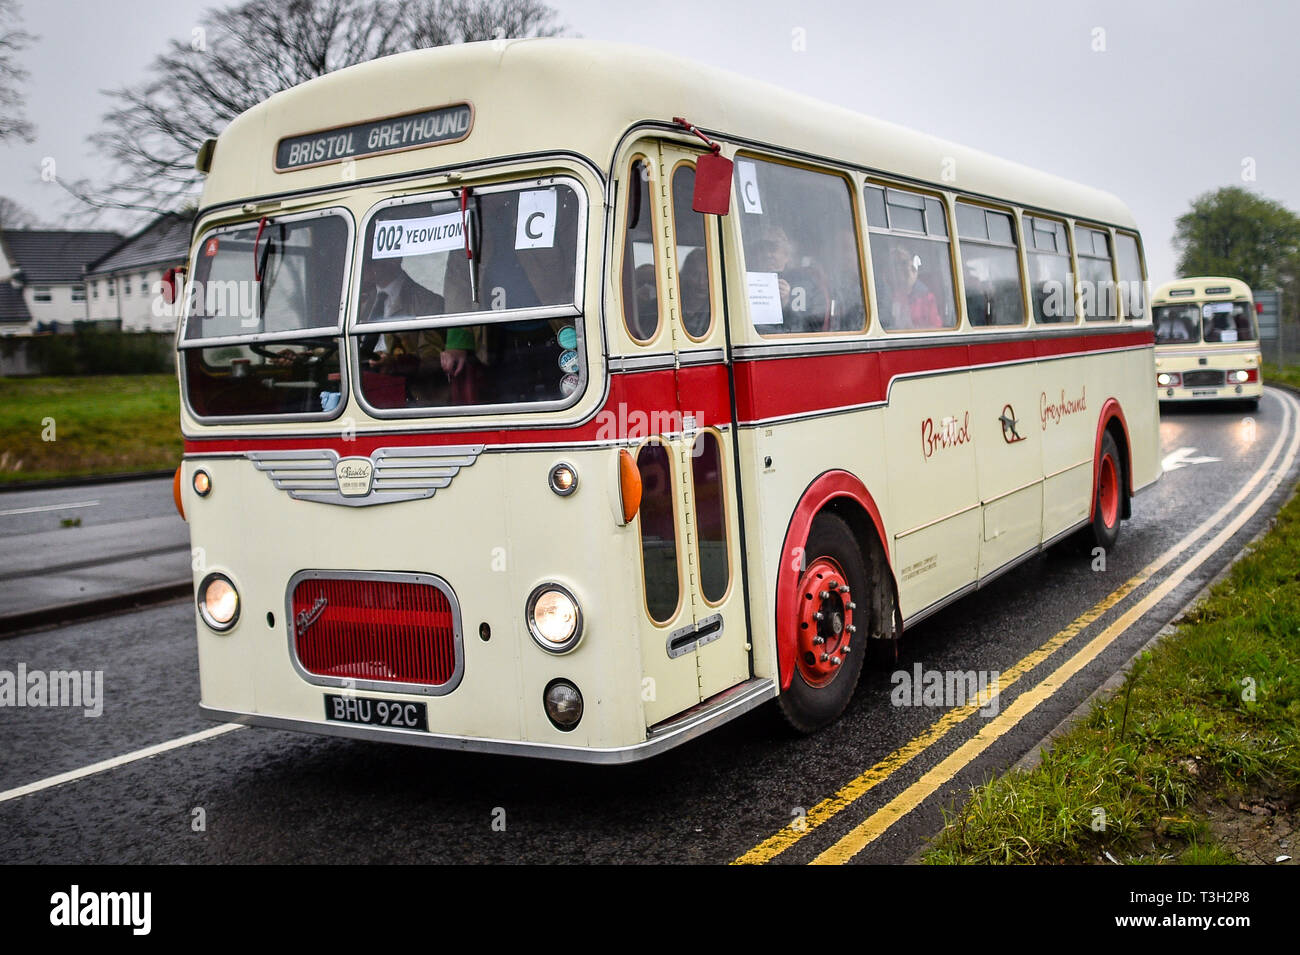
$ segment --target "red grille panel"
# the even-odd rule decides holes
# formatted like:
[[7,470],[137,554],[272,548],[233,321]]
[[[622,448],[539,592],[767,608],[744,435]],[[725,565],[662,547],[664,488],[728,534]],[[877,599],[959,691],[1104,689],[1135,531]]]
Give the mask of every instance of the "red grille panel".
[[456,673],[455,615],[448,597],[433,583],[364,579],[306,578],[297,583],[292,594],[293,638],[299,663],[308,673],[323,677],[438,686],[448,683]]

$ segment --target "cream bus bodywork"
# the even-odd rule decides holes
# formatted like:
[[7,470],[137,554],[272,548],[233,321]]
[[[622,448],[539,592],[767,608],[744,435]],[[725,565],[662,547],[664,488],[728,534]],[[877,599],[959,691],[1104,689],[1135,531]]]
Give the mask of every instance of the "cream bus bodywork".
[[[345,390],[337,415],[307,420],[203,420],[182,400],[186,452],[179,485],[196,552],[195,586],[215,571],[231,578],[240,593],[240,619],[227,633],[215,633],[196,612],[203,713],[214,718],[413,744],[619,763],[657,753],[779,695],[782,686],[781,595],[802,541],[791,534],[819,507],[830,507],[884,550],[881,589],[895,604],[869,637],[897,637],[899,622],[915,622],[1090,522],[1103,431],[1120,436],[1126,500],[1160,476],[1149,315],[1084,323],[1075,288],[1065,294],[1072,319],[1048,326],[972,327],[932,333],[887,333],[877,320],[862,189],[866,180],[926,185],[951,208],[960,194],[1021,214],[1040,211],[1136,239],[1136,222],[1117,198],[1003,160],[732,75],[641,49],[582,41],[486,42],[397,55],[330,74],[275,96],[232,121],[215,143],[195,232],[195,256],[207,232],[224,224],[330,208],[346,210],[356,237],[374,204],[404,193],[563,177],[581,191],[585,207],[581,249],[582,386],[565,408],[421,416],[376,413]],[[629,171],[634,156],[663,154],[652,185],[667,202],[671,164],[701,155],[701,142],[671,120],[682,113],[721,144],[722,156],[758,155],[838,173],[852,184],[871,320],[865,333],[764,337],[749,320],[743,250],[735,214],[709,219],[714,320],[700,339],[684,335],[666,303],[660,333],[648,343],[633,339],[622,321],[618,273]],[[454,684],[429,693],[331,685],[310,679],[294,661],[287,587],[303,571],[438,576],[455,595],[459,663]],[[462,462],[430,497],[365,507],[293,498],[279,483],[267,450],[381,457],[392,447],[436,448]],[[618,451],[639,448],[650,437],[671,448],[681,601],[668,621],[647,616],[639,519],[622,522]],[[472,126],[460,140],[278,172],[272,159],[281,139],[461,103],[472,106]],[[730,583],[722,600],[709,602],[698,593],[690,454],[697,433],[708,431],[722,444]],[[539,647],[525,623],[525,601],[545,581],[562,584],[582,606],[582,640],[558,656]],[[428,705],[428,731],[326,722],[323,692]],[[541,707],[543,691],[557,677],[581,687],[585,711],[575,730],[558,730]],[[577,471],[577,492],[561,497],[548,486],[548,473],[562,463]],[[667,262],[656,274],[661,304],[673,300],[675,268]],[[926,424],[952,433],[941,449],[921,441]],[[202,498],[191,489],[200,468],[213,490]],[[658,410],[661,427],[629,420]],[[349,278],[349,329],[357,279]],[[935,184],[947,162],[957,177]],[[958,269],[955,300],[966,301]]]

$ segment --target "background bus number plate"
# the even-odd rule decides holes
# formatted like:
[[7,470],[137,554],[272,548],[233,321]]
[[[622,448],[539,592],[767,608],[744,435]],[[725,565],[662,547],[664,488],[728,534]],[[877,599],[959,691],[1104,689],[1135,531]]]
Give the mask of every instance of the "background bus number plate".
[[404,702],[325,694],[325,711],[327,721],[428,731],[427,706],[421,702]]

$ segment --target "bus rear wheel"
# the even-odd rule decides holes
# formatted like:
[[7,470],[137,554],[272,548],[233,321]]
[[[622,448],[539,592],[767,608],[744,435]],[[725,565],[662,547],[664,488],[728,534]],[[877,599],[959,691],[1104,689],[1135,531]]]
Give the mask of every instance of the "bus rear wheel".
[[852,698],[863,664],[870,628],[867,571],[858,542],[847,523],[835,514],[821,513],[813,519],[805,546],[805,558],[794,610],[796,634],[796,660],[789,688],[777,698],[780,709],[787,722],[798,731],[808,734],[832,722],[843,712]]
[[1114,546],[1119,536],[1125,483],[1123,462],[1117,445],[1110,432],[1106,431],[1102,438],[1097,475],[1097,488],[1094,502],[1091,531],[1092,541],[1095,546],[1108,550]]

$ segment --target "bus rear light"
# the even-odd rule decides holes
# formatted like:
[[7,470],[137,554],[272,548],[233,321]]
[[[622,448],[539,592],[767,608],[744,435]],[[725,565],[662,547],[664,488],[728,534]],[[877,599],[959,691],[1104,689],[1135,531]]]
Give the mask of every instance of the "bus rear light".
[[544,692],[544,706],[549,719],[556,728],[566,732],[575,728],[583,716],[583,701],[581,693],[575,685],[565,679],[557,679],[548,684]]
[[181,493],[181,466],[178,466],[174,474],[173,483],[173,499],[176,509],[182,520],[186,520]]
[[1181,382],[1181,375],[1178,373],[1161,373],[1157,375],[1157,382],[1160,387],[1178,386]]
[[623,524],[629,524],[638,512],[642,497],[642,481],[639,469],[631,453],[623,448],[619,453],[619,477]]

